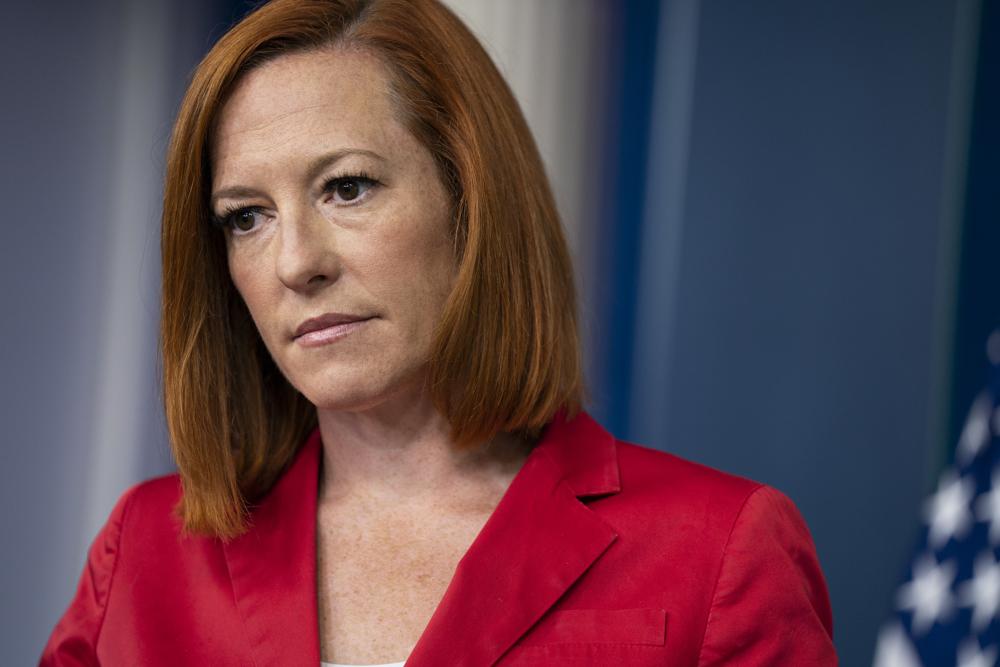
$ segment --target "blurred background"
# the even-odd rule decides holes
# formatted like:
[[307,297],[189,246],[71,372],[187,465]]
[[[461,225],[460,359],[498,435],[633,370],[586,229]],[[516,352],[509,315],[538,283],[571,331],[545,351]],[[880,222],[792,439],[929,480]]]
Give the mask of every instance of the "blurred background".
[[[577,264],[592,413],[616,435],[771,484],[795,500],[811,528],[833,598],[836,641],[843,665],[871,664],[878,629],[890,612],[921,524],[921,504],[958,438],[965,412],[987,376],[985,341],[1000,319],[1000,227],[997,185],[1000,124],[1000,3],[976,0],[757,0],[447,0],[484,41],[519,97],[547,164]],[[4,425],[0,498],[3,520],[0,663],[32,665],[74,590],[87,546],[120,493],[135,481],[172,470],[160,399],[157,352],[160,180],[172,119],[192,68],[219,35],[251,7],[235,0],[54,0],[4,3],[0,13],[2,248],[0,304],[0,412]]]

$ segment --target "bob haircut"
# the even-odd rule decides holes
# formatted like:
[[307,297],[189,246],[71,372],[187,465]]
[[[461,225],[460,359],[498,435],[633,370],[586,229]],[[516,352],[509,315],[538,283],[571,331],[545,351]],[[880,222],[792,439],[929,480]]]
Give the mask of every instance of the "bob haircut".
[[444,307],[428,361],[429,391],[460,447],[475,446],[504,430],[534,439],[558,411],[577,412],[583,393],[571,262],[539,154],[515,99],[493,62],[466,26],[437,0],[275,0],[256,9],[225,34],[197,67],[179,111],[168,152],[162,223],[162,356],[166,417],[184,492],[177,510],[186,531],[230,539],[246,530],[250,507],[274,485],[316,423],[316,409],[278,372],[228,274],[224,233],[210,223],[209,204],[213,126],[223,104],[243,73],[283,54],[333,48],[360,49],[377,57],[389,72],[392,100],[400,119],[433,156],[451,199],[457,279]]

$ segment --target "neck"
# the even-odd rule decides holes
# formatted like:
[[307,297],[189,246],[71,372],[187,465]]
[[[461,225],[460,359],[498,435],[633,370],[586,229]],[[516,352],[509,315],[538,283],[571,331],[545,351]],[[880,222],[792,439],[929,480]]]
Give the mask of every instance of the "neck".
[[438,502],[443,494],[454,499],[473,497],[486,492],[503,492],[530,451],[530,444],[503,432],[488,442],[460,450],[452,439],[450,424],[436,409],[426,390],[415,395],[396,397],[367,410],[347,411],[318,409],[318,418],[323,444],[323,467],[319,498],[321,503],[350,499],[377,502],[381,501],[414,503],[423,500]]

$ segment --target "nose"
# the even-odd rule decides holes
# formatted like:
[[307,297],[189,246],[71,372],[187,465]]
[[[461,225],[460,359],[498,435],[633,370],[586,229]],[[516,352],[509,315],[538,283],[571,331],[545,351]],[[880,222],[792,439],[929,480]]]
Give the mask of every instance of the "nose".
[[310,206],[288,212],[279,222],[275,266],[277,277],[288,288],[299,292],[313,291],[336,280],[340,271],[340,263],[336,250],[334,226]]

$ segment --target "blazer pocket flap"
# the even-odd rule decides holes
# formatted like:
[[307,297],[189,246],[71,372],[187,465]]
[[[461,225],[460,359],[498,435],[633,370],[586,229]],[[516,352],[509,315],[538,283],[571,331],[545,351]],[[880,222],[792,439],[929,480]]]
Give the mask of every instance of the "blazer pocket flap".
[[536,627],[521,642],[521,646],[561,643],[607,643],[663,646],[665,642],[666,610],[653,608],[635,608],[631,609],[575,609],[554,611],[542,619]]

